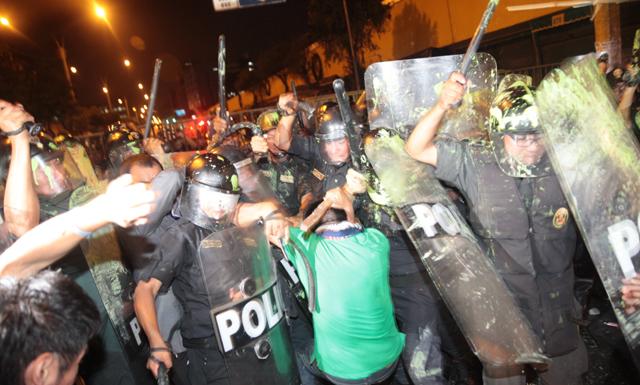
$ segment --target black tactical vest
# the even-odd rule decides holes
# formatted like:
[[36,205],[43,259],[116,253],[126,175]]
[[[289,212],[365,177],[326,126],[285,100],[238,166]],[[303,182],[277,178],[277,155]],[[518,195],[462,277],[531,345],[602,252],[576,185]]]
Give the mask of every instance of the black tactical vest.
[[[506,175],[500,170],[492,153],[481,147],[468,147],[477,173],[478,200],[470,203],[470,224],[486,245],[497,269],[511,290],[534,330],[543,340],[547,354],[554,356],[565,354],[575,349],[579,338],[577,325],[573,322],[577,316],[576,302],[573,295],[574,272],[572,263],[576,240],[576,227],[569,213],[568,206],[555,175],[520,180]],[[526,186],[519,187],[518,183],[529,183],[531,190],[530,198],[527,202],[521,192]]]

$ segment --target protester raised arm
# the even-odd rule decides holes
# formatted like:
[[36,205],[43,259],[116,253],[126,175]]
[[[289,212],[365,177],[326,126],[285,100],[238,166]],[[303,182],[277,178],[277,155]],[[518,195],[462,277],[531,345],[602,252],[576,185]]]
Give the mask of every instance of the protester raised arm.
[[0,256],[0,276],[9,275],[22,277],[31,275],[53,263],[63,256],[83,239],[99,228],[111,222],[124,227],[145,222],[145,218],[153,209],[155,194],[147,188],[146,184],[131,184],[131,176],[127,174],[120,177],[110,183],[106,193],[97,197],[85,205],[55,217],[43,223],[26,233]]
[[32,177],[29,146],[29,133],[24,128],[24,122],[33,121],[33,117],[25,111],[20,104],[15,105],[0,99],[0,129],[4,135],[8,136],[11,142],[11,160],[7,177],[4,201],[4,213],[9,232],[15,236],[19,237],[39,223],[39,204]]

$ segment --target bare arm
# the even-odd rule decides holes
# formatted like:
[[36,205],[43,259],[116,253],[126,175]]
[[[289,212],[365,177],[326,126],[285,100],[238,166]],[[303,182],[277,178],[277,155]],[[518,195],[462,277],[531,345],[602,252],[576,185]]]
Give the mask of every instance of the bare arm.
[[281,117],[277,127],[274,140],[277,147],[284,151],[288,151],[290,147],[293,136],[293,127],[295,119],[295,113],[298,102],[295,98],[292,93],[286,93],[279,96],[278,107],[290,115]]
[[271,200],[258,203],[244,203],[238,205],[234,218],[234,223],[236,226],[243,227],[249,226],[261,218],[265,219],[265,233],[267,237],[274,245],[279,246],[281,238],[287,243],[289,238],[289,222],[285,219],[283,214],[279,210],[279,206]]
[[[9,137],[11,141],[11,161],[7,178],[4,200],[4,212],[9,232],[19,237],[39,223],[39,204],[32,176],[29,146],[29,134],[26,130],[19,134]],[[0,129],[4,132],[19,130],[26,121],[33,121],[33,117],[25,112],[21,105],[13,105],[0,99]]]
[[434,140],[443,118],[448,110],[464,96],[464,85],[466,80],[460,73],[454,72],[445,83],[438,101],[419,121],[405,144],[405,150],[412,158],[431,165],[436,166],[437,162],[437,149],[434,143]]
[[[158,324],[155,299],[163,283],[155,278],[151,278],[147,281],[140,281],[137,285],[135,290],[133,299],[136,316],[149,341],[150,348],[167,348],[166,344],[162,337]],[[150,355],[163,362],[168,369],[172,367],[172,357],[170,351],[157,351]],[[149,358],[147,362],[147,368],[152,371],[153,375],[157,378],[158,364],[154,359]]]
[[83,232],[90,233],[110,222],[124,226],[145,221],[143,217],[152,211],[155,195],[142,184],[131,185],[131,176],[127,174],[111,182],[107,192],[94,199],[87,204],[50,219],[26,233],[0,256],[0,276],[7,275],[22,277],[31,275],[55,262],[62,257],[80,242],[84,237],[78,233]]

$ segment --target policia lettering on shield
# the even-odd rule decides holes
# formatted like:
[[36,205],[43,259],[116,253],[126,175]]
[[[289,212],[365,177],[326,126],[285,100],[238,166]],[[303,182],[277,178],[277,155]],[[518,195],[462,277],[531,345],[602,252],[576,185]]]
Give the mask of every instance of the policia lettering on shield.
[[[436,167],[435,177],[457,187],[464,195],[470,207],[470,222],[475,233],[484,242],[495,265],[533,329],[543,341],[545,353],[553,359],[547,370],[538,373],[547,384],[581,384],[581,374],[587,370],[586,350],[578,332],[578,326],[572,321],[578,314],[573,292],[573,256],[577,234],[573,220],[568,214],[568,206],[546,155],[538,120],[538,112],[534,100],[534,90],[521,80],[501,89],[491,106],[490,142],[461,142],[448,139],[435,139],[437,132],[449,109],[461,99],[464,93],[466,80],[460,73],[453,72],[445,83],[437,103],[419,121],[406,143],[405,149],[412,158]],[[520,367],[485,368],[484,373],[485,384],[517,384],[523,381]]]

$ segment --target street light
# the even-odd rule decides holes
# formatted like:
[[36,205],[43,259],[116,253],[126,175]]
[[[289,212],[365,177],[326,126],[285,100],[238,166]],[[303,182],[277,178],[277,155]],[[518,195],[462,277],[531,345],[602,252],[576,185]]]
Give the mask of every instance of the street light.
[[129,59],[124,59],[124,63],[123,61],[125,67],[130,67],[131,65],[131,63]]
[[98,18],[102,19],[106,21],[107,20],[107,16],[106,11],[103,7],[97,4],[95,6],[95,12]]
[[120,98],[117,99],[118,104],[122,105],[123,103],[122,99]]
[[71,73],[73,74],[77,74],[78,71],[76,67],[74,66],[72,66],[69,68]]
[[103,86],[102,89],[102,90],[106,97],[107,98],[109,110],[110,112],[114,110],[113,109],[109,93],[107,86]]
[[6,27],[10,27],[11,25],[9,21],[6,17],[0,17],[0,24]]
[[144,94],[144,99],[148,101],[149,99],[149,98],[148,94]]
[[140,90],[142,90],[144,88],[142,83],[138,83],[138,85],[137,85]]

